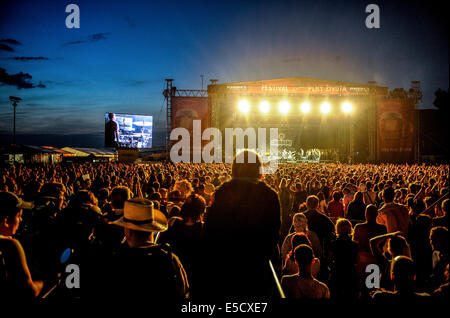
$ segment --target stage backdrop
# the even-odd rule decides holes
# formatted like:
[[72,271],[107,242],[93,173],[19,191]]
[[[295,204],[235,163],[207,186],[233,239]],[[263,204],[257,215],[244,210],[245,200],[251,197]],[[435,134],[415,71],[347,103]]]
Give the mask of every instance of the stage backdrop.
[[415,106],[413,101],[409,99],[380,99],[377,104],[378,121],[377,134],[377,157],[379,162],[390,162],[395,163],[412,162],[414,159],[414,142],[415,138],[414,123]]

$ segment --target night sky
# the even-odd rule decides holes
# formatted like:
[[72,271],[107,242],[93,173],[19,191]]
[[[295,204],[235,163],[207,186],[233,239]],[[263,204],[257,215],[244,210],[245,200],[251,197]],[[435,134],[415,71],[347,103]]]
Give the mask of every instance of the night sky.
[[[435,89],[449,87],[449,60],[447,11],[436,2],[362,1],[178,1],[28,1],[1,1],[0,11],[0,142],[9,142],[12,128],[12,108],[8,98],[12,94],[23,99],[17,110],[18,143],[103,147],[104,112],[122,112],[154,115],[154,145],[163,144],[162,131],[165,124],[164,99],[162,93],[165,78],[174,78],[176,88],[199,89],[201,85],[200,74],[205,74],[205,84],[209,78],[218,78],[220,83],[296,76],[365,83],[374,79],[381,86],[409,88],[412,80],[420,80],[424,95],[420,108],[432,108]],[[365,25],[365,6],[371,3],[379,4],[381,14],[381,29],[367,29]],[[78,4],[81,12],[81,28],[67,30],[65,6],[71,3]]]

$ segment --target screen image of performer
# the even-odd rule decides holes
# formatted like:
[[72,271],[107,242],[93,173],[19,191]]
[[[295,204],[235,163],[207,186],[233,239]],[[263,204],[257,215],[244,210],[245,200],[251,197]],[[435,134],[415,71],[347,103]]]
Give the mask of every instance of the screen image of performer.
[[115,120],[115,114],[113,113],[109,113],[108,116],[109,120],[105,123],[105,147],[112,147],[116,148],[120,145],[118,144],[119,138],[119,126],[117,122]]

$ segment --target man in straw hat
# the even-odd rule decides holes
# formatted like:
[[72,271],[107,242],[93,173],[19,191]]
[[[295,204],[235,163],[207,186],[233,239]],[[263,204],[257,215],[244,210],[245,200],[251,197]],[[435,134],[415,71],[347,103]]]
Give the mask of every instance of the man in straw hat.
[[119,298],[138,299],[145,299],[151,302],[157,299],[168,301],[174,301],[188,297],[189,287],[185,271],[177,256],[173,254],[168,246],[156,244],[155,239],[155,233],[166,231],[168,226],[168,221],[162,212],[154,208],[152,201],[140,198],[135,198],[126,201],[124,207],[124,214],[122,218],[110,223],[124,228],[125,239],[120,248],[106,253],[100,249],[92,252],[85,259],[89,264],[84,280],[86,291],[90,297],[105,297],[109,299]]

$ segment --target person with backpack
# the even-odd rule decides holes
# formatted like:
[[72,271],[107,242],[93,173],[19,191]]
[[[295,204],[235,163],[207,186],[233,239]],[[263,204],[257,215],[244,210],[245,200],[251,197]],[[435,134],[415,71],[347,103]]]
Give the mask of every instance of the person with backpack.
[[366,206],[371,204],[375,205],[376,203],[376,192],[373,191],[373,186],[372,182],[368,181],[367,180],[365,187],[365,191],[361,192],[363,193],[363,201]]

